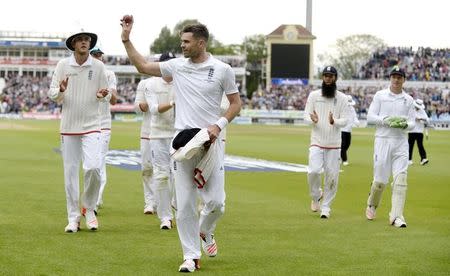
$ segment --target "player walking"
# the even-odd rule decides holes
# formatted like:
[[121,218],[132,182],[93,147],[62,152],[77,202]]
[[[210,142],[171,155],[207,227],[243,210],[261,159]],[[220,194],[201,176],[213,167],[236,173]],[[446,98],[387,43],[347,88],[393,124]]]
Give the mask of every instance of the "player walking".
[[[98,208],[101,208],[103,203],[103,194],[106,184],[107,180],[106,165],[106,156],[108,152],[111,136],[111,116],[110,105],[115,105],[117,101],[117,89],[117,79],[113,71],[109,70],[106,70],[107,79],[108,83],[108,90],[111,94],[110,102],[102,102],[100,107],[101,125],[101,158],[102,162],[100,174],[101,178],[101,183],[95,211],[98,212]],[[101,48],[95,48],[90,51],[91,56],[103,62],[103,58],[104,52],[99,49]]]
[[[305,109],[305,122],[312,124],[311,141],[309,152],[308,175],[308,181],[310,189],[310,194],[312,198],[311,209],[314,212],[321,210],[320,217],[326,219],[330,217],[331,205],[337,193],[340,163],[341,128],[347,124],[348,110],[348,100],[345,94],[336,90],[337,71],[333,66],[328,66],[323,69],[322,76],[322,89],[313,91],[309,94]],[[321,188],[322,182],[321,176],[322,170],[324,173],[323,193]],[[322,200],[322,206],[320,206],[320,200]]]
[[[210,54],[205,51],[209,36],[206,26],[199,24],[185,26],[181,32],[181,46],[184,58],[172,59],[166,62],[149,62],[136,51],[129,38],[133,23],[133,16],[124,16],[122,20],[122,41],[127,51],[128,56],[139,72],[155,76],[172,77],[175,91],[175,110],[176,114],[175,127],[177,132],[192,128],[200,128],[207,129],[211,143],[216,143],[218,157],[216,165],[207,184],[199,190],[193,180],[193,171],[202,156],[198,155],[189,160],[173,162],[177,208],[177,227],[183,251],[184,263],[179,267],[179,272],[192,272],[199,268],[199,261],[201,254],[200,245],[208,256],[215,256],[217,252],[217,245],[213,235],[217,222],[223,215],[225,208],[225,204],[223,142],[218,138],[222,129],[239,113],[241,105],[233,71],[230,66],[216,59]],[[224,116],[220,117],[220,105],[224,92],[231,104]],[[201,195],[204,206],[198,219],[197,210],[197,195]]]
[[[172,228],[173,220],[173,215],[171,205],[173,190],[173,178],[170,172],[170,157],[169,150],[171,146],[170,144],[175,132],[174,126],[175,114],[173,109],[174,105],[174,95],[172,87],[171,78],[162,78],[154,77],[149,80],[145,94],[146,101],[151,104],[149,108],[151,115],[150,139],[152,161],[154,172],[154,187],[158,200],[157,213],[161,223],[160,228],[167,230]],[[176,57],[171,53],[164,53],[159,57],[159,62],[163,62]]]
[[51,99],[62,103],[62,110],[60,127],[61,139],[61,146],[64,168],[65,189],[67,202],[68,224],[65,228],[65,232],[78,232],[80,225],[79,186],[79,176],[80,160],[83,164],[84,178],[84,189],[81,200],[82,207],[86,208],[85,216],[87,229],[98,230],[98,222],[94,212],[98,197],[100,185],[101,150],[100,143],[100,102],[109,102],[111,95],[107,89],[106,69],[103,63],[89,55],[89,50],[95,46],[97,39],[97,34],[82,32],[70,36],[66,41],[66,45],[69,50],[74,51],[72,55],[59,61],[53,75],[49,93]]
[[392,188],[392,204],[389,216],[390,224],[396,227],[405,227],[407,226],[403,213],[406,197],[407,181],[408,155],[408,150],[407,129],[413,129],[415,125],[415,114],[412,97],[405,93],[402,88],[405,81],[405,72],[396,66],[390,73],[390,87],[386,89],[376,92],[368,112],[368,124],[376,125],[374,148],[374,174],[369,196],[367,201],[366,216],[368,220],[373,220],[376,215],[376,209],[380,203],[382,194],[389,180],[391,173],[393,177]]

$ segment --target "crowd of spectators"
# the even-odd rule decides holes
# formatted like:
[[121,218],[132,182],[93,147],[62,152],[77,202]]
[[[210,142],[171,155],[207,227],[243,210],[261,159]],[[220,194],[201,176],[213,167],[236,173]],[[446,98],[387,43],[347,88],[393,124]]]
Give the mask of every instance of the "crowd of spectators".
[[421,47],[414,51],[412,47],[390,47],[378,50],[374,53],[367,63],[360,67],[358,71],[354,76],[355,79],[381,79],[388,78],[389,73],[393,66],[398,66],[405,70],[408,80],[413,81],[438,81],[445,82],[450,80],[450,49],[434,49]]

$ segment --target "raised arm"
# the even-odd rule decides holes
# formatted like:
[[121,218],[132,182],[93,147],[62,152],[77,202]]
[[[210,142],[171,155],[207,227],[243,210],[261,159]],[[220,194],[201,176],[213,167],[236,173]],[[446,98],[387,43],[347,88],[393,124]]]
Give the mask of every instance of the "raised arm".
[[130,40],[130,35],[134,22],[133,15],[124,15],[121,21],[122,30],[121,37],[128,56],[132,64],[135,66],[139,73],[160,77],[161,75],[160,67],[158,62],[150,62],[145,59],[135,48]]

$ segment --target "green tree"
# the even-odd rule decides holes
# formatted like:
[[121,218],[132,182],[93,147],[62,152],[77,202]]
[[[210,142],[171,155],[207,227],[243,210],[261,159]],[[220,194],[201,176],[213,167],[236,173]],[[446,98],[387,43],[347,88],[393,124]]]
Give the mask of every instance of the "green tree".
[[367,34],[357,34],[336,40],[335,51],[334,53],[327,52],[324,54],[318,55],[318,60],[324,65],[333,65],[338,70],[341,79],[350,79],[355,75],[359,68],[369,60],[372,54],[378,49],[386,46],[383,40],[375,36]]
[[[180,33],[184,26],[194,24],[201,23],[196,19],[186,19],[177,23],[174,28],[172,32],[170,30],[167,26],[163,27],[159,35],[151,45],[149,50],[153,53],[161,53],[167,51],[171,51],[175,53],[181,53],[180,40]],[[211,32],[210,35],[207,47],[209,52],[215,55],[230,55],[237,54],[235,51],[235,47],[222,44],[221,42],[215,39],[214,35]]]
[[247,64],[246,71],[250,73],[247,77],[246,81],[247,97],[251,97],[253,92],[257,90],[258,86],[263,84],[261,76],[262,74],[262,61],[267,58],[267,54],[265,40],[265,36],[261,34],[254,35],[245,37],[242,46],[242,51],[246,54],[247,60]]

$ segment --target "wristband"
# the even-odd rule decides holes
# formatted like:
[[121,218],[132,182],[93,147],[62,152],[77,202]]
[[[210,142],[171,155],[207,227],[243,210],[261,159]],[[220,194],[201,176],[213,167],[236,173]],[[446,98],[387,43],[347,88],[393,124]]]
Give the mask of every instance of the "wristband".
[[225,117],[221,117],[215,124],[222,130],[222,129],[226,127],[226,126],[229,122],[228,121]]

